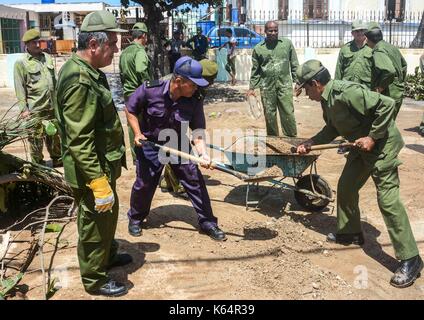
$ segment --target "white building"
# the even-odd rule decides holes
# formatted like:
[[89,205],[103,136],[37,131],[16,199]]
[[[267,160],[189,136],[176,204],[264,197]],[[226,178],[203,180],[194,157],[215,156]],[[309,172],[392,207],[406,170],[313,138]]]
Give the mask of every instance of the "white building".
[[21,42],[21,37],[26,30],[31,27],[38,25],[38,14],[32,11],[23,10],[2,5],[0,5],[0,54],[18,53],[23,51],[23,45]]
[[255,21],[256,20],[288,20],[292,19],[296,20],[303,19],[331,19],[332,13],[343,13],[347,17],[351,16],[355,18],[362,15],[366,18],[372,12],[378,12],[381,17],[386,18],[390,12],[394,15],[392,18],[400,18],[404,12],[411,13],[418,13],[424,11],[424,0],[302,0],[269,0],[265,1],[261,0],[228,0],[227,4],[233,8],[237,8],[242,15],[245,10],[247,16],[247,20]]
[[82,2],[80,3],[45,3],[23,4],[11,4],[7,6],[25,10],[33,11],[39,14],[39,23],[37,26],[40,30],[42,38],[50,39],[51,37],[55,37],[61,40],[75,40],[82,21],[87,14],[93,11],[104,10],[108,4],[101,2],[94,3]]

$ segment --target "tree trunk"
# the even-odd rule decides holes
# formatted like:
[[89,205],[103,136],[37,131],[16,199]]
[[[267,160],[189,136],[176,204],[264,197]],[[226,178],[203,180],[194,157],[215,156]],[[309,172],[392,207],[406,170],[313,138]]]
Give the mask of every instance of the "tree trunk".
[[154,78],[158,79],[164,75],[164,64],[165,60],[163,46],[161,36],[160,21],[162,21],[164,17],[160,9],[153,5],[148,4],[144,4],[143,8],[145,13],[146,19],[146,24],[149,31],[149,37],[151,44],[153,53],[152,62],[154,73]]
[[423,12],[420,24],[416,35],[410,47],[413,48],[424,48],[424,12]]

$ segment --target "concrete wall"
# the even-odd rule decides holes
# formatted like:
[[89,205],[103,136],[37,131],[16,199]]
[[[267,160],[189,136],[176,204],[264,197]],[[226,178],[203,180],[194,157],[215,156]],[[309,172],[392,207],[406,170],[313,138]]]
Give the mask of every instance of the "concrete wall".
[[[339,52],[339,48],[322,49],[307,48],[296,50],[298,58],[300,64],[311,59],[316,59],[321,61],[329,70],[331,75],[334,76]],[[237,80],[244,81],[249,81],[251,68],[252,64],[251,59],[251,49],[242,49],[237,50],[236,67],[237,72],[236,76]],[[412,74],[415,72],[415,68],[419,66],[419,58],[424,53],[424,49],[400,49],[408,65],[408,74]],[[225,59],[225,50],[221,50],[216,57],[214,52],[210,49],[210,58],[214,60],[215,56],[218,62],[219,70],[217,81],[229,81],[228,73],[225,70],[226,57]]]
[[7,87],[8,85],[8,78],[7,80],[8,73],[4,71],[7,70],[7,55],[1,54],[0,55],[0,70],[4,70],[1,72],[0,73],[0,87]]

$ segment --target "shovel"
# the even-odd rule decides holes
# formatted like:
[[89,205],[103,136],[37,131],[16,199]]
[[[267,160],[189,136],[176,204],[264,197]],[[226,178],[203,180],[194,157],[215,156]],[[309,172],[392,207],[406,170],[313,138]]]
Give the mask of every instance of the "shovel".
[[[314,145],[310,147],[310,151],[325,150],[329,149],[333,149],[347,147],[354,147],[354,144],[352,143],[342,143],[338,144],[328,144]],[[297,151],[297,147],[292,147],[291,150],[292,153],[296,153]]]
[[254,176],[250,176],[244,173],[230,169],[223,164],[212,161],[210,163],[204,160],[203,158],[197,157],[179,150],[157,144],[151,141],[143,140],[138,141],[142,144],[148,144],[155,147],[160,149],[166,152],[198,164],[206,164],[204,165],[210,164],[211,168],[230,174],[246,182],[259,182],[268,180],[277,177],[273,175],[267,176],[263,175],[259,176],[258,175]]

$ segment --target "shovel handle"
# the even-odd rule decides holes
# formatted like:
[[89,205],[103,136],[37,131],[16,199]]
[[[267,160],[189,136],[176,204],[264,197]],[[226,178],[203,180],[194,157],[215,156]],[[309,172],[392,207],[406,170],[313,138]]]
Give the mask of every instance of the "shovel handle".
[[181,151],[176,149],[175,149],[165,146],[160,145],[150,141],[140,141],[141,144],[149,144],[161,149],[165,152],[169,152],[169,153],[187,160],[189,160],[195,163],[199,164],[210,165],[210,167],[216,169],[233,175],[242,180],[248,179],[249,177],[248,175],[228,168],[221,164],[211,161],[210,163],[203,159]]

